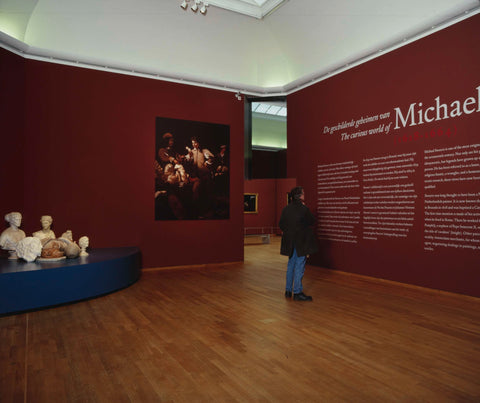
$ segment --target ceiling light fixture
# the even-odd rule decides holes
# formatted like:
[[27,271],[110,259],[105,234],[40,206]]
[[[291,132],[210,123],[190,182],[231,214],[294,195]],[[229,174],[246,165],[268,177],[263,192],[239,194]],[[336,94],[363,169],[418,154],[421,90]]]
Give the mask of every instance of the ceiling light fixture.
[[[201,0],[192,0],[193,3],[190,9],[195,13],[200,9],[200,13],[204,16],[207,12],[207,7],[209,6],[208,2]],[[187,10],[188,8],[188,4],[190,0],[183,0],[180,6],[183,10]]]

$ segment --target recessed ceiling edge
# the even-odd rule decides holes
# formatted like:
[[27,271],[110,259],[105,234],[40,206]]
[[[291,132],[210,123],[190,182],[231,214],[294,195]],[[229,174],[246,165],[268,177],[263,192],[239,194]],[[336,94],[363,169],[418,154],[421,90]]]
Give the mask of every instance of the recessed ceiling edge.
[[99,63],[99,61],[75,60],[55,54],[44,49],[33,48],[23,42],[0,31],[0,47],[27,59],[67,65],[147,78],[209,88],[259,97],[276,96],[285,96],[327,79],[373,59],[445,28],[480,13],[480,5],[443,22],[435,26],[404,39],[358,59],[348,62],[327,71],[319,72],[299,79],[280,87],[263,87],[223,82],[206,81],[198,77],[175,76],[160,72],[142,71],[141,68],[110,65],[110,63]]

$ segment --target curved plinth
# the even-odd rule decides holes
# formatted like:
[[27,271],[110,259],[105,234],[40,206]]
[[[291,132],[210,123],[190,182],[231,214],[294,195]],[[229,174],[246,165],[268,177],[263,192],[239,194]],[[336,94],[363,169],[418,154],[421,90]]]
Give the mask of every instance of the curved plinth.
[[89,256],[53,262],[35,262],[29,263],[21,260],[13,261],[6,259],[0,259],[0,315],[28,310],[37,309],[90,298],[115,291],[126,287],[137,281],[140,275],[140,250],[135,247],[126,247],[124,248],[110,248],[89,250]]

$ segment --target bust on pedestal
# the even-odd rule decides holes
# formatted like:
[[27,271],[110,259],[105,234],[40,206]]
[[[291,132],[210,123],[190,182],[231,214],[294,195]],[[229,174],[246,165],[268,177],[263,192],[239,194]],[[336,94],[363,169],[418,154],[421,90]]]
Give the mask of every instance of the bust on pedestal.
[[51,224],[52,226],[53,221],[52,217],[48,215],[43,215],[40,220],[42,227],[42,229],[38,231],[33,233],[33,237],[39,238],[41,241],[43,246],[44,243],[45,244],[47,240],[56,238],[54,233],[51,229]]
[[16,251],[16,247],[18,242],[26,237],[25,232],[19,229],[22,219],[21,213],[17,212],[12,212],[5,215],[5,220],[9,223],[10,227],[3,231],[0,235],[0,247],[3,249],[8,251],[10,255],[9,258],[13,260],[18,258]]
[[82,236],[79,240],[79,246],[81,250],[79,256],[87,256],[89,255],[87,251],[86,253],[86,249],[89,245],[89,238],[86,236]]

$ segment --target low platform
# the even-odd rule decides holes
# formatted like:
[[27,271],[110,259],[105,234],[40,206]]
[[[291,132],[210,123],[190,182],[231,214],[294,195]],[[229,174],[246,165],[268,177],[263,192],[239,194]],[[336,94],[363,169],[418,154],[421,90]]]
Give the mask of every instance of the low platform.
[[247,234],[249,235],[244,235],[244,238],[250,238],[254,237],[256,238],[260,238],[263,244],[269,244],[270,242],[270,235],[272,234]]
[[90,256],[63,260],[55,262],[35,262],[29,263],[22,260],[9,260],[5,258],[0,259],[0,315],[15,313],[58,305],[90,298],[109,293],[126,287],[137,281],[140,275],[141,267],[140,250],[135,247],[125,247],[123,248],[109,248],[88,250]]

